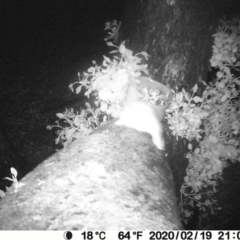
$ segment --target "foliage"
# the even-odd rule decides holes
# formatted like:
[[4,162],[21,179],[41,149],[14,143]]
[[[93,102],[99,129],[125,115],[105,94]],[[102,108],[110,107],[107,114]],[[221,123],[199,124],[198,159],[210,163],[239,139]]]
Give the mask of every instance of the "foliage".
[[178,136],[186,139],[190,141],[194,139],[199,140],[201,137],[201,133],[203,133],[203,129],[201,129],[202,120],[208,116],[208,110],[207,112],[204,105],[201,98],[195,95],[199,86],[195,85],[192,90],[193,91],[192,96],[187,92],[183,88],[181,92],[175,93],[174,98],[173,96],[172,103],[166,111],[166,117],[173,135],[178,139]]
[[113,20],[112,22],[107,22],[105,25],[105,29],[103,30],[109,30],[108,33],[109,37],[108,35],[105,39],[104,37],[104,41],[108,42],[111,41],[114,43],[118,43],[117,42],[119,38],[119,30],[121,26],[121,22],[118,23],[117,20]]
[[[61,128],[57,132],[58,137],[54,140],[56,144],[61,143],[64,147],[75,139],[79,136],[85,136],[89,134],[100,124],[101,114],[99,109],[93,109],[89,103],[86,103],[86,109],[82,109],[80,113],[80,114],[73,112],[75,111],[71,108],[72,109],[66,109],[65,112],[56,114],[59,119],[59,120],[56,121],[56,125],[51,125],[46,128],[50,130],[54,127]],[[103,122],[106,122],[105,118],[103,118]]]
[[[63,113],[58,113],[56,114],[59,119],[56,125],[47,126],[47,129],[51,129],[54,127],[61,128],[57,131],[58,136],[55,143],[60,143],[65,146],[80,135],[83,136],[88,134],[100,124],[105,122],[107,120],[118,117],[123,105],[126,94],[126,92],[129,81],[137,81],[137,78],[143,73],[147,75],[148,74],[147,65],[141,63],[143,57],[147,60],[148,56],[146,52],[140,52],[133,56],[133,52],[125,47],[125,42],[122,42],[119,47],[108,41],[107,45],[116,49],[110,52],[110,54],[114,54],[113,58],[111,59],[106,56],[103,56],[104,60],[101,66],[98,66],[94,60],[93,65],[81,76],[79,72],[79,81],[74,83],[69,86],[72,91],[76,91],[76,93],[80,93],[84,87],[86,97],[95,97],[96,109],[89,104],[87,105],[87,109],[80,112],[80,114],[74,113],[73,109],[68,109]],[[113,23],[106,23],[106,30],[111,30],[109,33],[109,37],[105,38],[105,42],[110,39],[116,40],[117,34],[116,29],[119,29],[120,23],[119,26],[115,20]],[[151,93],[150,97],[154,95]],[[61,126],[63,122],[65,125]]]
[[[18,182],[17,177],[18,173],[16,169],[12,167],[10,169],[12,177],[13,178],[6,177],[2,179],[6,179],[13,182],[12,186],[10,187],[15,187],[15,189],[18,185]],[[5,197],[6,193],[4,191],[0,190],[0,199],[4,197]],[[6,187],[6,192],[8,192],[10,188]]]
[[[200,143],[194,150],[191,143],[187,144],[190,151],[186,156],[189,160],[189,163],[181,190],[182,195],[187,198],[182,198],[182,207],[188,204],[195,205],[205,212],[206,207],[210,207],[212,213],[219,209],[216,202],[212,197],[214,192],[216,192],[217,181],[221,176],[223,168],[227,166],[227,160],[236,161],[240,161],[240,155],[239,132],[240,131],[239,88],[240,82],[239,77],[235,77],[232,72],[236,72],[239,76],[240,56],[240,19],[234,19],[230,21],[221,20],[219,29],[217,33],[213,35],[214,37],[213,55],[210,61],[212,67],[218,68],[217,78],[213,83],[205,84],[205,89],[201,97],[191,97],[189,100],[189,94],[182,90],[182,92],[176,94],[172,104],[167,112],[167,118],[174,135],[184,137],[189,140],[196,139]],[[183,208],[182,210],[183,216],[187,218],[192,214]],[[193,95],[196,89],[195,85]]]
[[221,19],[219,28],[216,34],[213,35],[214,38],[213,53],[212,57],[210,61],[212,67],[216,67],[220,69],[220,70],[224,72],[224,74],[230,75],[230,71],[229,70],[233,67],[235,67],[240,66],[239,58],[240,56],[240,47],[239,49],[240,41],[240,20],[239,18],[235,18],[231,20],[229,20]]
[[[172,102],[169,108],[166,112],[166,118],[174,136],[187,139],[189,142],[188,146],[189,152],[186,157],[189,161],[181,191],[181,196],[182,214],[185,219],[191,217],[191,211],[184,208],[186,205],[196,206],[205,212],[207,206],[213,214],[218,208],[217,203],[213,198],[213,195],[216,191],[217,181],[221,176],[223,168],[227,166],[226,160],[239,161],[240,152],[239,135],[240,126],[239,93],[240,80],[232,72],[239,72],[240,22],[238,18],[231,21],[221,20],[218,31],[214,36],[213,54],[210,62],[212,67],[218,68],[217,78],[213,83],[207,84],[204,81],[205,89],[201,96],[197,96],[198,85],[193,86],[191,95],[183,89],[179,92],[175,92]],[[105,38],[108,46],[116,48],[110,54],[115,54],[112,59],[105,56],[102,65],[98,66],[93,60],[93,66],[83,73],[79,81],[70,85],[71,90],[80,93],[84,87],[86,97],[95,96],[96,109],[87,104],[87,109],[75,114],[72,109],[57,114],[60,120],[65,122],[66,126],[62,126],[58,121],[57,125],[49,126],[49,128],[56,127],[60,128],[56,142],[60,142],[65,145],[80,135],[87,135],[96,127],[100,124],[112,118],[118,117],[126,95],[127,86],[130,80],[137,81],[138,77],[144,74],[148,75],[147,65],[141,64],[142,58],[148,59],[147,53],[143,52],[133,55],[132,51],[125,47],[125,42],[122,42],[119,47],[108,40],[116,41],[118,35],[116,31],[119,30],[117,23],[106,23],[106,30],[110,29],[109,37]],[[154,102],[158,102],[158,93],[142,90],[142,97]],[[197,141],[198,145],[195,149],[191,141]]]
[[108,46],[112,46],[118,49],[110,52],[111,54],[115,53],[120,54],[120,58],[118,55],[114,55],[112,60],[105,56],[101,67],[95,64],[97,62],[93,62],[94,66],[90,67],[87,72],[84,73],[81,81],[71,84],[70,88],[74,91],[73,85],[77,84],[76,92],[80,94],[80,92],[84,86],[87,90],[84,94],[89,97],[90,94],[93,94],[96,98],[97,102],[100,106],[101,111],[105,112],[109,115],[114,118],[118,116],[123,104],[125,98],[127,87],[129,81],[135,79],[140,76],[142,72],[148,73],[147,69],[147,65],[141,63],[143,56],[147,59],[148,55],[144,52],[139,53],[135,55],[129,50],[125,46],[123,41],[119,47],[110,42],[107,42]]

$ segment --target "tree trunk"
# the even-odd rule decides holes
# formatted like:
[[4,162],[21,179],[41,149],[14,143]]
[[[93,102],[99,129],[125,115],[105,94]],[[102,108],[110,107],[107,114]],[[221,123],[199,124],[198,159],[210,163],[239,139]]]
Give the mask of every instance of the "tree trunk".
[[152,74],[156,80],[169,85],[175,89],[182,86],[189,90],[195,83],[199,84],[201,79],[206,80],[208,71],[210,66],[209,62],[211,55],[213,40],[212,34],[215,33],[219,23],[219,19],[225,16],[230,17],[235,14],[239,14],[240,1],[236,0],[200,0],[141,0],[129,0],[125,2],[125,10],[123,20],[121,27],[122,39],[127,41],[127,47],[136,52],[146,51],[150,56],[148,63]]
[[126,229],[130,230],[165,229],[182,229],[177,210],[173,178],[164,154],[155,147],[149,134],[139,132],[123,127],[118,127],[111,122],[104,125],[89,136],[77,140],[65,149],[58,152],[43,162],[19,182],[18,187],[14,189],[1,201],[0,212],[0,229],[17,230],[37,230],[70,229],[75,230],[92,229],[115,230]]
[[[125,9],[120,30],[121,30],[121,41],[126,40],[126,46],[135,52],[146,51],[150,56],[148,63],[150,72],[154,79],[169,86],[175,90],[181,89],[183,86],[188,92],[197,83],[200,90],[204,88],[200,80],[209,81],[208,76],[213,74],[209,70],[211,69],[209,61],[212,55],[213,35],[217,30],[220,18],[224,17],[228,19],[239,16],[240,0],[173,0],[127,0],[125,3]],[[185,157],[188,150],[186,141],[181,139],[178,141],[172,137],[172,144],[173,148],[168,152],[169,156],[169,162],[175,181],[175,186],[178,194],[184,178],[188,164],[188,160]],[[228,222],[234,215],[229,211],[229,201],[225,201],[221,206],[228,217]],[[227,220],[222,211],[216,218],[221,222],[217,224],[215,218],[211,226],[218,225],[216,229]],[[239,198],[236,191],[236,197],[229,195],[225,198]],[[234,211],[235,218],[239,218],[238,211]],[[231,206],[234,210],[237,206]],[[204,221],[205,226],[209,224]],[[236,184],[235,180],[232,184]],[[227,188],[225,192],[229,192]]]

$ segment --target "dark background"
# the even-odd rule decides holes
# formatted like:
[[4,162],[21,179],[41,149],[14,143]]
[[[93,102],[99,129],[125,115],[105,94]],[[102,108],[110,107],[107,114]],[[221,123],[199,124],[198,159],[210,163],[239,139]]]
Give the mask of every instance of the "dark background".
[[66,107],[73,107],[78,110],[83,96],[72,93],[69,88],[69,84],[78,81],[78,72],[86,71],[95,59],[101,65],[103,55],[108,53],[109,49],[103,39],[108,34],[104,30],[106,22],[121,18],[124,8],[124,0],[70,0],[10,0],[0,2],[0,32],[1,36],[0,53],[0,104],[1,110],[0,127],[0,179],[10,174],[10,167],[17,168],[19,180],[40,162],[55,152],[57,147],[54,141],[56,137],[54,130],[50,131],[46,130],[47,126],[53,124],[57,119],[55,113],[64,111]]
[[17,1],[12,0],[8,1],[1,1],[0,11],[1,21],[1,75],[5,77],[10,74],[15,74],[18,78],[29,72],[39,71],[39,73],[46,71],[57,74],[66,71],[65,69],[74,68],[77,70],[87,57],[100,55],[104,49],[105,45],[103,38],[106,34],[103,30],[105,22],[115,19],[119,19],[123,10],[123,1],[117,0],[110,1],[106,0],[94,0],[86,1],[78,0],[68,1],[64,0],[56,1],[37,0],[23,1]]

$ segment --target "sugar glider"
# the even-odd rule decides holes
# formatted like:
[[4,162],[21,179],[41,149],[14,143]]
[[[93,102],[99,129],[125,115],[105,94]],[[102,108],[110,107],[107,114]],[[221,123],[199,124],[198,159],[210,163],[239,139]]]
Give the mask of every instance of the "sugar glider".
[[[154,111],[150,105],[145,102],[140,100],[139,93],[136,83],[130,82],[128,88],[127,93],[123,109],[119,116],[119,120],[114,123],[117,125],[123,125],[130,128],[134,129],[140,132],[145,132],[149,133],[152,137],[153,143],[161,150],[165,150],[165,142],[163,136],[163,128],[161,122],[157,117]],[[163,116],[164,114],[164,108],[163,110]]]

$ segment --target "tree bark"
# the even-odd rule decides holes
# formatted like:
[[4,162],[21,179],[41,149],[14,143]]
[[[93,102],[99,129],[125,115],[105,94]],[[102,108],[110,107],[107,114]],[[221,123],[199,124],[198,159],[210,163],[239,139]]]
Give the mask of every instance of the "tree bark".
[[[135,53],[145,51],[150,55],[148,63],[151,74],[155,80],[170,86],[174,90],[184,87],[188,92],[197,83],[199,87],[199,95],[201,95],[201,90],[204,87],[201,80],[207,81],[207,77],[210,67],[209,61],[212,53],[213,35],[217,30],[220,18],[226,17],[231,19],[231,17],[239,14],[240,5],[240,1],[236,0],[232,0],[228,1],[224,0],[174,0],[170,1],[166,0],[144,0],[142,1],[136,0],[125,1],[125,9],[121,27],[121,40],[127,40],[127,46]],[[171,155],[170,162],[178,192],[182,184],[188,162],[185,156],[188,150],[185,142],[180,140],[177,142],[175,138],[172,138],[172,144],[174,148],[169,154]]]
[[121,30],[122,40],[127,40],[127,46],[136,53],[142,51],[146,51],[150,56],[148,63],[152,74],[156,80],[165,84],[169,84],[172,88],[183,87],[188,90],[196,83],[201,83],[201,79],[206,80],[208,71],[210,66],[209,62],[211,55],[213,40],[212,34],[214,34],[219,24],[219,19],[225,16],[230,17],[238,14],[240,3],[238,0],[232,0],[228,1],[224,0],[170,0],[141,0],[130,0],[125,2],[125,7],[124,16],[122,20]]
[[18,187],[11,190],[1,202],[0,209],[0,230],[61,230],[65,229],[78,230],[90,229],[115,230],[124,229],[128,230],[167,229],[181,229],[182,227],[178,216],[173,179],[167,160],[163,152],[159,151],[152,142],[150,135],[145,133],[140,133],[134,130],[123,127],[118,127],[111,122],[102,126],[89,136],[78,139],[65,149],[58,152],[43,162],[21,180]]

